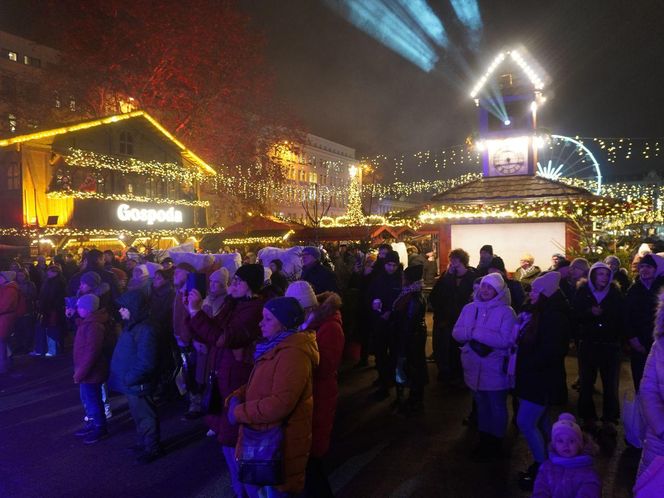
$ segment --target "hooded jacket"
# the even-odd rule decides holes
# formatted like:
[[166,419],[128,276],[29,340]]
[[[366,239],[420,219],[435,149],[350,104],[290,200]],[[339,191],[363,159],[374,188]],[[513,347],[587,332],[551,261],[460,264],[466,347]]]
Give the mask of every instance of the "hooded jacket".
[[641,404],[641,410],[646,426],[646,435],[641,463],[639,470],[639,475],[654,461],[657,456],[664,456],[664,407],[664,295],[660,294],[655,321],[654,342],[647,359],[639,390],[639,400]]
[[564,295],[559,289],[549,297],[542,296],[532,312],[531,325],[532,329],[528,330],[524,333],[520,342],[517,354],[515,390],[518,397],[540,405],[556,404],[565,398],[561,380],[564,375],[564,360],[570,336],[569,305]]
[[561,458],[551,451],[550,459],[544,462],[539,469],[535,483],[532,498],[600,498],[602,494],[602,486],[600,477],[594,468],[592,459],[588,454],[570,458]]
[[129,395],[145,396],[153,394],[159,377],[160,369],[160,343],[156,329],[148,320],[149,310],[146,296],[140,291],[132,290],[123,294],[117,302],[120,308],[127,308],[130,312],[130,319],[124,322],[122,331],[112,356],[109,386],[116,391]]
[[[472,390],[492,391],[509,389],[509,385],[506,369],[506,365],[512,340],[512,332],[516,319],[515,313],[510,306],[510,296],[508,287],[504,286],[493,299],[486,301],[480,301],[476,295],[474,302],[465,305],[453,329],[453,338],[464,345],[461,350],[461,359],[463,367],[465,383]],[[475,340],[493,349],[487,356],[482,357],[473,350],[470,345],[470,340]]]
[[[285,484],[278,487],[282,492],[299,493],[304,489],[305,472],[312,440],[313,386],[313,372],[319,363],[319,354],[314,333],[299,332],[289,336],[257,359],[247,385],[234,393],[242,402],[234,408],[234,415],[239,423],[249,425],[256,430],[265,430],[284,424],[284,466]],[[243,427],[241,426],[238,445],[241,444]]]
[[[600,268],[607,269],[611,275],[609,267],[601,262],[596,262],[590,269],[588,279],[580,281],[577,291],[573,299],[572,305],[573,315],[579,325],[578,332],[580,339],[593,343],[619,343],[626,335],[626,328],[623,296],[615,284],[610,280],[606,290],[598,291],[592,283],[593,272]],[[602,310],[601,315],[595,316],[592,312],[593,306],[599,306]]]
[[313,415],[311,456],[320,457],[325,455],[329,448],[337,405],[338,393],[337,372],[341,363],[345,341],[340,310],[342,302],[338,294],[329,292],[317,296],[320,306],[315,310],[313,319],[308,326],[315,331],[320,360],[318,366],[313,373],[313,398],[314,402]]
[[106,309],[99,309],[84,319],[80,320],[75,335],[73,351],[74,373],[74,383],[102,383],[108,379],[109,369],[108,359],[104,355],[104,346],[108,327],[109,317]]

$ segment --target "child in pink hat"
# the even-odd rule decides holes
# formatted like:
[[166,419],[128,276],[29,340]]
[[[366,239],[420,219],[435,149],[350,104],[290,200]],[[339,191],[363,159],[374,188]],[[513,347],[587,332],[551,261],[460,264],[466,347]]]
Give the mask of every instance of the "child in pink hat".
[[577,497],[592,498],[600,498],[602,489],[600,477],[594,469],[592,456],[596,451],[596,446],[589,438],[585,438],[573,415],[563,412],[553,426],[549,455],[549,459],[543,463],[538,472],[534,487],[533,498],[573,498]]

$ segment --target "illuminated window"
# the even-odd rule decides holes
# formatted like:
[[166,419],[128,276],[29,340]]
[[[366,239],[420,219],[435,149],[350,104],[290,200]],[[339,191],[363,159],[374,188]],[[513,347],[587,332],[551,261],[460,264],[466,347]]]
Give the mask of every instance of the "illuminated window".
[[16,52],[12,51],[7,51],[7,56],[9,60],[17,62],[18,60],[18,55]]
[[17,119],[15,115],[13,114],[8,114],[9,131],[14,132],[16,131],[17,123]]
[[23,57],[23,64],[28,65],[36,67],[41,67],[41,63],[40,59],[35,58],[25,55]]
[[20,170],[19,166],[17,162],[12,162],[7,166],[7,170],[6,179],[7,190],[20,190],[21,186],[20,175]]
[[76,110],[76,102],[73,96],[70,96],[69,99],[69,107],[70,111],[75,112]]
[[132,155],[134,154],[134,143],[132,133],[124,131],[120,133],[119,140],[119,154]]
[[54,94],[54,105],[57,109],[61,108],[61,101],[58,93],[56,91]]

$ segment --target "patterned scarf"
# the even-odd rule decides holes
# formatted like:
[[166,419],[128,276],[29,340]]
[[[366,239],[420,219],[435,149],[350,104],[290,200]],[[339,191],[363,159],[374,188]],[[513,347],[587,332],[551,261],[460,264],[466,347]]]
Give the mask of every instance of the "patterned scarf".
[[256,361],[264,354],[270,351],[280,343],[287,338],[297,332],[297,330],[286,330],[269,339],[256,344],[256,348],[254,354],[254,361]]

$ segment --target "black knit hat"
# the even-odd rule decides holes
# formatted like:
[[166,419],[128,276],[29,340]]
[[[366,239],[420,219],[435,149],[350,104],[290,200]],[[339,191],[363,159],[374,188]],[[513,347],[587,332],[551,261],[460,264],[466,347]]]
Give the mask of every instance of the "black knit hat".
[[394,263],[398,264],[400,263],[400,259],[399,254],[395,251],[391,251],[386,254],[386,255],[384,259],[384,264],[390,263]]
[[239,267],[235,272],[235,276],[246,282],[250,289],[255,293],[259,292],[263,285],[264,281],[264,267],[260,264],[247,264]]
[[422,279],[423,273],[423,269],[424,269],[423,265],[413,265],[407,267],[404,271],[404,275],[406,279],[409,283],[413,283]]
[[644,256],[641,259],[638,264],[641,265],[648,265],[656,269],[657,269],[657,263],[655,259],[651,253],[649,253]]
[[494,256],[488,266],[488,268],[494,268],[500,271],[501,272],[505,272],[506,270],[504,262],[502,258],[497,256]]

